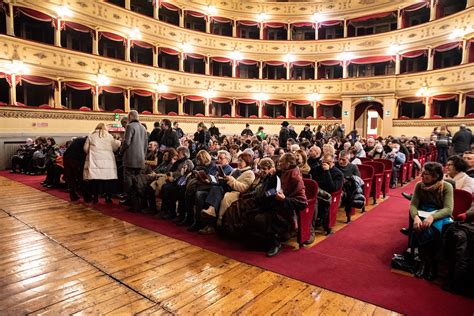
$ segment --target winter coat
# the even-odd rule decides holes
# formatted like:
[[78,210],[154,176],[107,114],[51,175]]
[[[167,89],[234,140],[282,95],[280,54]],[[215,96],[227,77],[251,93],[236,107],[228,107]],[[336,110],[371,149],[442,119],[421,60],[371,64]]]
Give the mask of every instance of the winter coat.
[[472,132],[468,129],[462,129],[455,133],[453,139],[452,137],[452,142],[454,145],[454,151],[457,153],[463,153],[464,151],[468,151],[473,140],[472,136]]
[[464,172],[460,172],[455,176],[450,178],[447,174],[445,178],[448,179],[455,181],[455,188],[457,189],[464,190],[470,193],[474,193],[474,179],[469,176]]
[[282,127],[279,133],[279,146],[282,148],[286,148],[287,146],[287,141],[289,137],[290,133],[289,134],[289,129],[286,127]]
[[100,137],[98,132],[93,132],[86,140],[84,146],[84,151],[87,155],[85,161],[83,176],[85,180],[110,180],[117,179],[117,168],[114,153],[120,146],[120,141],[114,139],[113,136],[107,133],[102,137]]
[[346,198],[345,203],[348,208],[354,207],[360,209],[364,207],[366,200],[363,190],[364,186],[364,181],[360,177],[356,176],[352,176],[346,179],[343,188]]
[[136,120],[129,122],[126,128],[124,139],[122,145],[121,151],[123,155],[123,166],[129,168],[133,168],[140,169],[144,166],[145,160],[145,155],[147,150],[148,144],[147,130]]
[[227,183],[233,191],[225,193],[220,205],[220,209],[219,213],[220,219],[224,215],[228,207],[234,202],[238,200],[241,193],[245,193],[250,187],[255,179],[255,175],[251,168],[247,168],[240,170],[243,172],[236,179],[231,175],[227,181]]

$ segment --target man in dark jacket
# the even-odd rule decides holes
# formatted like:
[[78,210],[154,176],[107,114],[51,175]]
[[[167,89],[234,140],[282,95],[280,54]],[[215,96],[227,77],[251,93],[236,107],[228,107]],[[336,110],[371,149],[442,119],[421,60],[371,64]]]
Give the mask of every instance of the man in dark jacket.
[[310,127],[310,125],[311,124],[307,123],[304,128],[300,133],[299,135],[299,139],[301,142],[303,138],[309,140],[311,140],[312,136],[312,133]]
[[125,134],[120,152],[123,154],[124,180],[124,189],[132,205],[131,211],[135,212],[139,211],[139,201],[137,189],[134,185],[134,178],[138,175],[145,164],[145,156],[148,145],[148,141],[147,132],[144,127],[140,124],[138,112],[135,110],[131,110],[128,114],[129,122],[126,128]]
[[250,126],[247,122],[246,127],[243,131],[242,129],[241,136],[253,136],[253,132],[252,131],[249,127]]
[[219,137],[220,135],[219,127],[218,129],[213,122],[211,122],[211,126],[208,131],[209,131],[209,133],[211,137],[214,136]]
[[78,137],[73,139],[63,155],[64,175],[68,188],[69,192],[70,200],[75,201],[79,199],[79,197],[77,193],[79,189],[82,191],[83,197],[85,202],[90,202],[91,198],[90,194],[83,182],[83,169],[85,161],[86,155],[84,151],[84,145],[86,141],[87,137]]
[[177,135],[174,129],[172,129],[171,125],[171,121],[167,119],[163,119],[161,124],[162,130],[161,138],[159,142],[160,146],[160,152],[162,152],[167,149],[170,148],[174,148],[176,149],[179,145],[179,140]]
[[174,130],[176,134],[178,139],[180,139],[184,136],[184,132],[179,126],[179,124],[176,120],[173,124],[173,130]]
[[159,143],[161,138],[160,139],[161,130],[160,126],[160,122],[155,122],[154,124],[154,128],[149,137],[149,142],[154,141],[158,143]]
[[[312,178],[318,182],[319,189],[324,191],[330,194],[336,192],[342,188],[344,178],[343,174],[339,169],[335,167],[334,160],[334,156],[331,154],[325,154],[322,159],[322,164],[313,170],[311,172]],[[329,228],[329,215],[330,201],[329,203],[322,201],[318,198],[318,207],[316,217],[320,219],[321,223],[327,234],[331,234],[331,228]],[[318,192],[318,197],[320,195]]]
[[454,146],[454,152],[458,155],[470,150],[470,147],[473,140],[472,136],[472,132],[468,129],[467,129],[465,124],[461,124],[460,126],[460,130],[454,134],[454,135],[451,141]]
[[282,148],[286,148],[287,146],[287,141],[289,138],[289,131],[288,127],[289,123],[287,121],[283,121],[281,124],[281,129],[279,133],[279,146]]

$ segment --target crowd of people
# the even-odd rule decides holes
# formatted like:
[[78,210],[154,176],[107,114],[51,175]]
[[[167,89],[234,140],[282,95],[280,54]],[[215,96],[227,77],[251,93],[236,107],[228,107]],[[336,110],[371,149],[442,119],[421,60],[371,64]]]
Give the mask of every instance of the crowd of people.
[[[311,244],[317,231],[330,235],[329,214],[332,193],[343,191],[342,205],[346,211],[347,222],[350,222],[351,208],[364,206],[363,184],[357,165],[365,159],[387,159],[393,162],[391,186],[397,186],[399,170],[406,161],[414,161],[414,171],[422,171],[422,181],[416,187],[413,195],[407,195],[410,200],[410,247],[418,248],[422,264],[415,275],[431,279],[436,273],[435,255],[446,224],[450,224],[453,205],[453,187],[474,193],[474,153],[471,149],[472,133],[464,124],[452,137],[446,126],[435,129],[430,137],[393,137],[363,138],[355,130],[347,132],[343,124],[322,125],[312,128],[308,123],[299,134],[287,121],[283,121],[278,135],[267,134],[261,126],[254,132],[248,123],[240,135],[222,135],[213,122],[209,128],[202,122],[198,124],[195,133],[186,133],[179,127],[179,123],[164,119],[156,123],[150,134],[140,121],[137,111],[131,111],[121,122],[125,129],[124,135],[111,135],[102,122],[88,136],[75,138],[59,148],[52,138],[39,137],[34,141],[29,138],[12,159],[12,171],[30,174],[47,173],[43,185],[52,187],[60,185],[62,172],[72,202],[83,198],[86,203],[98,203],[102,196],[106,203],[113,203],[112,196],[118,196],[121,204],[127,205],[130,212],[142,212],[160,219],[171,220],[193,232],[204,234],[216,233],[263,246],[268,256],[276,256],[280,251],[282,242],[289,239],[295,228],[295,214],[308,206],[303,178],[314,179],[318,184],[318,201],[313,222],[312,237],[304,243]],[[429,153],[437,150],[437,162],[428,162],[423,168],[418,158],[422,152]]]

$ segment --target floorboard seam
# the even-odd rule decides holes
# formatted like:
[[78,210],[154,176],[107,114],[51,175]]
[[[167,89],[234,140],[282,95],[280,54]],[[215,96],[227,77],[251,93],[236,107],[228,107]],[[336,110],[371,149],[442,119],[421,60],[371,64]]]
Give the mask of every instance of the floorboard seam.
[[70,253],[77,258],[78,258],[85,262],[99,271],[109,277],[116,282],[144,298],[160,306],[164,310],[168,312],[173,313],[173,312],[164,307],[158,302],[148,297],[136,290],[131,287],[117,278],[110,274],[94,264],[83,257],[77,254],[71,250],[66,246],[60,242],[52,238],[48,235],[39,230],[35,227],[25,222],[2,208],[0,210],[22,223],[34,231],[42,235],[49,240],[54,243],[58,245]]

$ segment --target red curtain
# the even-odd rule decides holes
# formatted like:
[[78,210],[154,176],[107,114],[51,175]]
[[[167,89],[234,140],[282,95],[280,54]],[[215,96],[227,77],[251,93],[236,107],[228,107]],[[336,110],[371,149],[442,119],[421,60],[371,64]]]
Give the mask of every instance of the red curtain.
[[364,64],[379,63],[383,62],[394,61],[395,60],[393,56],[372,56],[374,57],[370,57],[356,58],[348,61],[348,64],[352,64],[350,63],[357,64]]
[[15,12],[15,16],[16,15],[22,14],[30,18],[43,22],[51,22],[53,27],[57,27],[57,23],[56,19],[48,15],[38,11],[23,7],[16,7],[14,8]]
[[474,61],[474,39],[470,39],[467,45],[466,49],[470,50],[469,51],[469,58],[468,62],[471,63],[473,63]]
[[433,49],[434,52],[440,52],[438,53],[444,52],[457,48],[462,47],[462,42],[452,42],[454,43],[449,43],[441,45]]
[[403,98],[399,100],[400,102],[407,103],[416,103],[423,102],[424,100],[424,98],[420,97],[405,97],[407,98]]
[[202,18],[207,19],[207,15],[203,13],[195,11],[189,10],[185,10],[185,14],[190,16],[198,18]]
[[26,75],[24,75],[20,78],[24,81],[31,84],[38,85],[46,86],[50,85],[54,85],[55,81],[55,80],[38,76]]
[[286,63],[282,61],[267,61],[263,62],[264,67],[265,65],[274,66],[284,66]]
[[187,96],[184,96],[185,100],[194,101],[203,101],[206,99],[203,96],[191,95]]
[[119,35],[113,33],[107,32],[99,32],[99,40],[102,36],[103,37],[112,41],[123,42],[124,46],[126,43],[127,39]]
[[190,58],[204,60],[206,59],[206,56],[198,54],[192,53],[185,53],[184,55],[183,53],[184,59]]
[[340,105],[342,101],[338,100],[321,100],[323,101],[318,101],[318,103],[319,105],[330,106]]
[[154,53],[156,49],[156,46],[146,42],[136,40],[132,40],[131,43],[131,47],[135,46],[134,45],[138,46],[142,48],[149,49],[153,49]]
[[403,14],[405,12],[409,12],[416,11],[422,8],[427,7],[429,6],[429,2],[431,1],[427,0],[429,1],[423,1],[419,3],[416,3],[407,7],[403,8],[402,10]]
[[238,99],[237,102],[244,104],[253,104],[258,102],[257,100],[251,99]]
[[161,52],[165,53],[169,55],[179,55],[179,51],[169,48],[161,47],[159,48],[159,52]]
[[238,62],[237,60],[237,65],[241,64],[246,65],[258,65],[258,61],[252,60],[239,60]]
[[439,101],[457,100],[459,95],[457,94],[442,94],[440,95],[432,96],[432,100]]
[[212,98],[211,101],[217,103],[222,103],[222,104],[231,102],[232,100],[228,98],[220,97],[214,97],[216,98]]
[[161,2],[161,6],[171,11],[179,11],[178,7],[175,6],[169,3],[165,2]]
[[91,28],[87,26],[73,22],[67,21],[62,21],[62,29],[66,29],[69,28],[76,31],[86,33],[90,33],[94,36],[95,35],[95,31]]
[[175,100],[179,97],[175,94],[169,93],[163,93],[159,95],[159,99],[164,98],[162,99],[171,100]]
[[318,22],[317,25],[318,28],[322,26],[328,27],[330,26],[341,25],[345,22],[342,20],[329,20],[331,21],[326,21]]
[[297,61],[289,63],[293,66],[299,66],[304,67],[309,66],[314,67],[314,62],[308,61]]
[[427,55],[427,50],[415,50],[417,51],[412,51],[401,54],[400,57],[401,59],[406,58],[417,58],[423,55]]
[[77,90],[93,90],[94,86],[92,84],[81,82],[69,81],[65,81],[67,82],[63,82],[64,86],[67,87]]
[[307,27],[309,26],[314,28],[316,27],[316,23],[310,22],[296,22],[291,24],[291,27]]
[[281,100],[268,100],[264,101],[264,104],[267,105],[281,105],[285,104],[285,101]]
[[293,100],[295,101],[290,101],[290,104],[293,105],[300,105],[302,106],[311,105],[311,102],[307,100]]
[[215,16],[211,16],[213,17],[210,17],[211,21],[214,21],[220,23],[233,23],[233,20],[227,18]]
[[263,26],[265,28],[287,28],[288,24],[280,22],[266,22],[268,23],[264,23]]
[[385,12],[383,13],[378,13],[370,15],[352,19],[348,21],[348,25],[349,24],[356,22],[362,22],[367,21],[371,19],[382,18],[387,17],[394,14],[394,12]]
[[248,26],[259,26],[259,22],[255,21],[245,20],[239,20],[241,21],[237,21],[237,25]]
[[225,63],[232,63],[232,59],[224,57],[211,57],[211,60],[216,62]]
[[99,87],[99,94],[105,91],[106,92],[114,94],[124,93],[126,91],[123,88],[110,86],[103,86]]
[[135,89],[131,90],[131,95],[136,95],[144,97],[154,96],[155,92],[154,92],[147,90],[138,89]]
[[338,65],[342,66],[343,62],[344,61],[338,60],[327,60],[323,61],[318,61],[318,64],[322,66],[334,66]]

